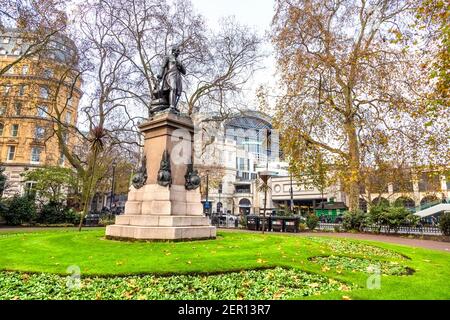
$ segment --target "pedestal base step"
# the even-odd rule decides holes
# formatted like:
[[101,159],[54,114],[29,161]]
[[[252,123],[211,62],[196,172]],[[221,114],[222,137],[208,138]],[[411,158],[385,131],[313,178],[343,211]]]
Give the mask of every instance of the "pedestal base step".
[[142,240],[152,240],[156,241],[161,240],[171,240],[176,241],[189,240],[212,239],[216,238],[216,227],[207,225],[199,226],[167,227],[153,227],[129,225],[115,225],[106,226],[106,237],[110,239],[118,239],[129,240],[133,239]]
[[158,227],[172,227],[195,226],[205,226],[209,225],[209,218],[202,216],[172,216],[150,215],[126,215],[122,215],[116,216],[116,225],[130,225],[135,226]]

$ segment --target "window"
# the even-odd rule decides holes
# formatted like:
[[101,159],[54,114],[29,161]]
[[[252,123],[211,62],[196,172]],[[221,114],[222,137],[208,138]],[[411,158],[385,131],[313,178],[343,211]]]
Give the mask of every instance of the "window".
[[10,161],[14,160],[16,147],[14,146],[8,146],[8,149],[7,160]]
[[72,122],[72,112],[68,111],[66,113],[66,123],[69,124]]
[[7,71],[6,73],[9,74],[14,74],[14,68],[12,65]]
[[17,137],[18,135],[19,125],[17,124],[13,124],[11,127],[11,136],[13,137]]
[[22,68],[22,75],[24,75],[28,74],[29,67],[26,65],[25,64]]
[[15,115],[15,116],[19,116],[21,115],[22,105],[21,103],[15,103],[14,107]]
[[46,78],[52,78],[53,76],[53,71],[50,69],[45,69],[43,73],[43,76]]
[[10,85],[6,85],[5,87],[4,85],[4,95],[8,95],[9,94],[11,90],[11,86]]
[[72,112],[68,111],[66,113],[65,122],[68,124],[72,123],[71,122],[72,116]]
[[250,191],[250,185],[236,185],[235,188],[236,193],[250,193],[251,189]]
[[34,163],[39,163],[40,161],[41,148],[39,147],[32,147],[31,158],[31,162]]
[[35,131],[35,138],[38,139],[43,139],[45,135],[45,128],[40,126],[36,126]]
[[10,37],[3,37],[2,43],[7,44],[10,42]]
[[0,107],[0,116],[2,116],[6,114],[7,105],[6,104],[2,104]]
[[63,132],[62,135],[63,141],[66,145],[68,142],[68,136],[67,132]]
[[26,88],[26,86],[24,85],[20,85],[19,88],[19,96],[24,96]]
[[20,53],[22,53],[20,49],[16,49],[13,51],[13,55],[17,55],[18,56],[22,54]]
[[49,95],[49,92],[47,88],[45,87],[41,87],[40,90],[40,97],[44,99],[48,99]]
[[2,136],[3,135],[4,125],[3,123],[0,123],[0,136]]
[[42,118],[46,118],[48,113],[48,107],[46,106],[41,105],[37,107],[37,116]]
[[237,163],[237,169],[240,170],[245,170],[245,159],[243,158],[238,158],[236,159]]
[[71,107],[73,103],[73,97],[70,97],[67,101],[68,106]]
[[24,190],[27,195],[36,195],[36,190],[35,188],[36,182],[32,181],[28,181],[25,183]]
[[19,45],[23,43],[23,42],[22,38],[17,38],[16,43]]

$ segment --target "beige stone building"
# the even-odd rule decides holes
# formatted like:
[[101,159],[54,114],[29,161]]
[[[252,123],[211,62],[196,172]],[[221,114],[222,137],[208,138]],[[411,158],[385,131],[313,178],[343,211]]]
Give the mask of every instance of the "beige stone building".
[[72,41],[64,36],[54,36],[44,50],[30,57],[21,58],[34,39],[24,39],[21,34],[13,30],[9,30],[0,34],[0,70],[6,66],[11,66],[6,72],[0,75],[0,162],[6,168],[5,173],[8,177],[7,186],[3,196],[10,196],[17,193],[22,193],[26,187],[20,175],[23,171],[46,165],[56,165],[69,166],[60,150],[58,141],[55,135],[55,121],[62,121],[67,129],[63,134],[67,144],[74,144],[74,138],[70,133],[70,127],[75,127],[77,119],[77,110],[81,93],[80,89],[81,80],[76,77],[76,68],[68,72],[68,68],[76,65],[76,50]]

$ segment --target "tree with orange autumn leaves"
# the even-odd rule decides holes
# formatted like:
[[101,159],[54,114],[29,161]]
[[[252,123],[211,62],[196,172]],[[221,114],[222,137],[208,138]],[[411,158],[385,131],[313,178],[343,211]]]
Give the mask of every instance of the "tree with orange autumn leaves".
[[448,111],[437,117],[426,112],[425,97],[429,88],[424,85],[428,76],[420,67],[422,56],[412,25],[418,4],[410,1],[392,0],[369,1],[365,0],[278,0],[272,26],[272,40],[276,48],[278,67],[281,75],[280,88],[282,93],[277,102],[275,124],[280,130],[284,152],[299,175],[312,166],[307,164],[316,161],[314,155],[324,156],[333,166],[333,174],[338,178],[348,195],[350,211],[359,207],[360,186],[364,184],[364,168],[375,167],[379,161],[413,167],[446,167],[449,157],[448,148],[449,116]]

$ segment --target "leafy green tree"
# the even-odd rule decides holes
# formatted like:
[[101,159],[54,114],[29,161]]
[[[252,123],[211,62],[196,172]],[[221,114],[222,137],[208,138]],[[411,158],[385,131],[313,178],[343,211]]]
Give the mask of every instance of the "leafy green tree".
[[48,166],[50,167],[45,167],[27,171],[22,174],[26,181],[31,181],[35,183],[33,186],[33,191],[37,193],[40,199],[44,201],[59,203],[65,199],[68,189],[74,188],[76,181],[75,174],[71,169],[54,166],[56,167]]

